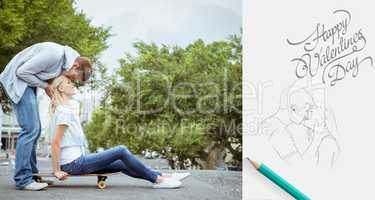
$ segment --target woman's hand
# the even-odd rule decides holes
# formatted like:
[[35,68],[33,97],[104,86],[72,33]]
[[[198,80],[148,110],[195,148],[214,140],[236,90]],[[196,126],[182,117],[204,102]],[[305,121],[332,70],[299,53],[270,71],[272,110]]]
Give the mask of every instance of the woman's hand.
[[70,175],[69,174],[63,171],[55,171],[53,174],[56,178],[62,181],[63,180],[68,179],[66,178]]

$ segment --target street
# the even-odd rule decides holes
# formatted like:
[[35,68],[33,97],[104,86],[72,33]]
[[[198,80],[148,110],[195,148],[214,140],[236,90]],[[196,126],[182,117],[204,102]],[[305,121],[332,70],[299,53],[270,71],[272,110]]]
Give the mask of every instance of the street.
[[[98,199],[138,199],[136,200],[161,199],[165,200],[169,199],[178,200],[198,199],[233,200],[241,199],[242,187],[242,183],[241,172],[206,170],[190,170],[191,176],[183,181],[183,187],[178,189],[160,190],[150,188],[152,184],[146,181],[132,178],[122,174],[111,176],[106,181],[108,187],[103,190],[97,189],[96,184],[96,177],[70,177],[64,181],[59,181],[55,179],[54,185],[45,190],[36,192],[15,190],[12,178],[12,168],[8,166],[0,166],[0,199],[12,200],[25,199],[37,199],[41,200],[62,199],[88,199],[93,200]],[[39,170],[42,172],[49,171],[50,164],[50,160],[44,159],[38,161]],[[159,160],[143,160],[148,165],[153,167],[165,164]],[[169,170],[162,170],[162,172],[173,172]]]

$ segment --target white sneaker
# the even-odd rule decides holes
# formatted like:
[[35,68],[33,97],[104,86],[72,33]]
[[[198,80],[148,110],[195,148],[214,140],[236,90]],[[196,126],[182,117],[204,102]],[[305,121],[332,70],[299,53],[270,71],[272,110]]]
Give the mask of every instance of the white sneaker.
[[38,183],[34,181],[34,182],[31,183],[24,187],[23,190],[25,190],[36,191],[41,190],[49,186],[48,185],[47,183]]
[[165,178],[159,183],[157,183],[153,184],[153,188],[156,189],[171,189],[178,188],[183,184],[178,180],[177,180],[170,178]]
[[163,175],[167,176],[176,180],[177,180],[181,181],[185,179],[189,176],[190,176],[190,173],[188,172],[184,172],[186,173],[177,173],[167,174],[169,173],[163,174]]

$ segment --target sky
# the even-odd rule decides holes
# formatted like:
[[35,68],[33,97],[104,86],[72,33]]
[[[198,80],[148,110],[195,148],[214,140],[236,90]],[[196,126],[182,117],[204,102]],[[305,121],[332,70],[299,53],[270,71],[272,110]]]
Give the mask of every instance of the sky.
[[108,40],[109,48],[102,53],[100,60],[108,67],[110,74],[119,66],[118,59],[122,57],[126,51],[134,55],[136,52],[132,45],[135,41],[153,42],[157,44],[177,45],[183,47],[196,40],[199,39],[209,42],[226,39],[233,34],[239,34],[242,26],[242,0],[203,0],[205,1],[193,0],[186,1],[180,0],[109,0],[76,0],[75,6],[78,11],[83,11],[91,20],[92,25],[97,26],[112,27],[111,33],[115,35]]

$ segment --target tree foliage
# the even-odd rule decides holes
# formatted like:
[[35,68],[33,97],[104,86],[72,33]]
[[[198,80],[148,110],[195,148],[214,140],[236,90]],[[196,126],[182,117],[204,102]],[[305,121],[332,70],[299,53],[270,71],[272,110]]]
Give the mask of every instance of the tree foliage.
[[133,44],[139,53],[135,56],[127,54],[120,60],[121,66],[107,88],[108,95],[101,108],[95,112],[91,121],[86,127],[86,133],[90,140],[92,150],[101,147],[109,147],[119,144],[124,144],[137,154],[146,149],[157,151],[167,157],[173,167],[185,168],[184,164],[188,159],[194,165],[206,168],[214,168],[215,166],[203,166],[198,160],[208,161],[211,148],[220,150],[232,155],[232,165],[241,166],[242,144],[241,126],[242,122],[242,50],[241,37],[235,35],[226,40],[206,44],[200,39],[185,47],[150,44],[142,42],[137,42]]

